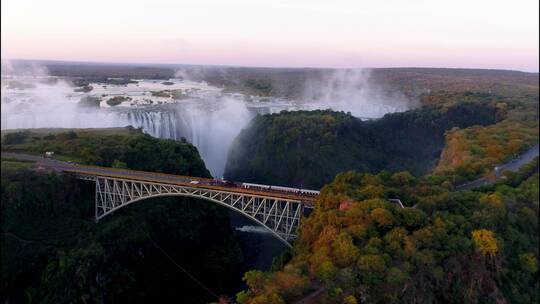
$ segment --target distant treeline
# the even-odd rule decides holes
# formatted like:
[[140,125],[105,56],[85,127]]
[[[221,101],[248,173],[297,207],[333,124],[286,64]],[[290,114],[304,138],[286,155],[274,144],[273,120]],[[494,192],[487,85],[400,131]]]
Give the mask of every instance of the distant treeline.
[[[47,68],[51,76],[72,77],[78,86],[83,86],[91,82],[108,82],[107,78],[121,78],[115,80],[111,80],[111,84],[124,84],[134,79],[148,78],[155,79],[168,79],[176,76],[181,77],[187,77],[191,80],[203,81],[230,91],[242,92],[253,95],[266,96],[279,96],[293,98],[300,98],[304,96],[307,82],[315,86],[326,86],[335,70],[331,69],[303,68],[272,68],[204,66],[172,64],[101,64],[45,61],[39,63]],[[369,83],[381,86],[388,90],[397,90],[410,97],[415,97],[427,92],[444,91],[458,92],[473,91],[488,93],[495,93],[507,96],[519,94],[538,94],[538,73],[528,73],[516,71],[476,69],[405,68],[383,68],[379,69],[370,69]]]

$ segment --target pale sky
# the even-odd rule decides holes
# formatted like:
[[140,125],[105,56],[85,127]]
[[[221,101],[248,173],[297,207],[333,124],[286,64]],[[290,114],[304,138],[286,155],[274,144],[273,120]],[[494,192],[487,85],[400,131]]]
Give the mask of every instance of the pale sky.
[[202,64],[284,67],[401,67],[406,66],[433,67],[496,68],[538,72],[539,66],[539,0],[533,0],[329,0],[123,0],[1,0],[1,23],[2,58],[71,60],[82,61]]

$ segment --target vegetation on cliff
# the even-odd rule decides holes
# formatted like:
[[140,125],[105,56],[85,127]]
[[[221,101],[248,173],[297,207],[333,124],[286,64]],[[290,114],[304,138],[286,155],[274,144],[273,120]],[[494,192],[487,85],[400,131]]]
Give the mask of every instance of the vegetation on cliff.
[[[93,184],[53,173],[39,172],[29,169],[31,164],[3,158],[1,176],[1,269],[0,302],[31,303],[129,302],[142,303],[151,301],[168,302],[174,299],[184,299],[186,303],[210,302],[217,300],[174,265],[160,249],[218,294],[227,294],[238,288],[242,271],[242,253],[232,233],[226,209],[187,198],[150,199],[120,210],[96,224],[94,220]],[[120,164],[129,168],[206,177],[210,176],[194,147],[188,143],[154,139],[135,130],[108,129],[103,131],[85,130],[74,132],[48,130],[17,132],[4,135],[3,150],[31,152],[55,151],[61,159],[81,160],[89,164],[105,165]]]
[[[538,287],[538,201],[539,187],[538,160],[527,169],[508,177],[508,181],[476,191],[451,192],[424,179],[418,179],[405,172],[372,174],[349,172],[339,174],[332,183],[324,187],[314,212],[302,223],[298,239],[295,243],[292,259],[275,272],[267,273],[252,271],[245,274],[244,279],[249,289],[236,295],[239,303],[287,303],[306,298],[318,303],[431,303],[435,302],[456,303],[535,303],[539,300]],[[392,200],[399,198],[406,207],[402,208]]]

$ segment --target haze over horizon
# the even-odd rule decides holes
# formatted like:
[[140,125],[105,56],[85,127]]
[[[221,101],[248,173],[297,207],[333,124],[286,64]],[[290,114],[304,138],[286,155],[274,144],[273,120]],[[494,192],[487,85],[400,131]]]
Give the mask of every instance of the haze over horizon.
[[55,0],[36,2],[25,0],[4,0],[2,4],[2,58],[119,63],[220,65],[232,66],[359,68],[366,67],[435,67],[505,69],[538,72],[539,43],[538,0],[525,0],[517,2],[497,1],[475,1],[471,3],[464,0],[449,2],[418,0],[405,2],[392,0],[384,2],[340,0],[330,3],[323,1],[256,1],[238,0],[223,2],[211,0],[177,2],[166,0],[129,2],[96,0],[91,4],[80,1]]

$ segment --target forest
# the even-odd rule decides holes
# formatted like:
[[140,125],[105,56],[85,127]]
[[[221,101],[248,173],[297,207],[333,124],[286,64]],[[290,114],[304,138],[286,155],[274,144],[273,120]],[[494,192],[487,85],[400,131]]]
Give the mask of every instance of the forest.
[[184,139],[178,141],[154,138],[138,129],[129,128],[95,129],[85,129],[60,131],[41,129],[26,130],[8,133],[3,136],[2,151],[21,152],[43,155],[47,151],[53,151],[59,159],[72,161],[84,164],[89,164],[110,167],[122,167],[134,169],[201,177],[210,177],[210,173],[206,168],[196,148]]
[[225,173],[227,179],[318,188],[331,181],[337,173],[353,169],[358,171],[375,173],[384,170],[394,171],[407,170],[415,174],[425,174],[434,167],[445,144],[444,132],[454,127],[464,127],[493,124],[498,120],[497,109],[488,104],[476,103],[462,103],[441,111],[435,107],[426,107],[401,113],[389,114],[380,119],[372,121],[362,121],[347,113],[330,111],[286,112],[256,117],[247,128],[242,131],[235,141],[230,151]]
[[[233,234],[228,214],[224,208],[187,198],[167,198],[151,199],[125,208],[95,224],[94,219],[93,184],[53,173],[40,173],[30,168],[31,163],[2,158],[1,183],[1,211],[2,217],[1,246],[1,269],[0,302],[5,303],[67,303],[122,302],[145,303],[150,301],[169,302],[174,299],[190,299],[189,303],[218,301],[171,262],[170,257],[220,295],[239,289],[244,270],[242,252]],[[206,177],[210,176],[195,147],[186,142],[155,139],[132,129],[119,130],[41,131],[8,133],[4,135],[2,149],[32,153],[55,151],[60,159],[79,161],[83,163]]]
[[[324,187],[314,212],[302,225],[290,259],[273,272],[250,271],[243,276],[249,290],[238,293],[237,301],[244,304],[267,303],[291,303],[309,298],[314,303],[533,303],[539,301],[538,252],[538,210],[539,180],[537,159],[533,163],[495,185],[473,191],[451,192],[444,187],[424,178],[417,178],[406,172],[371,174],[367,173],[347,172],[338,174],[333,182]],[[403,200],[404,209],[390,199]]]

